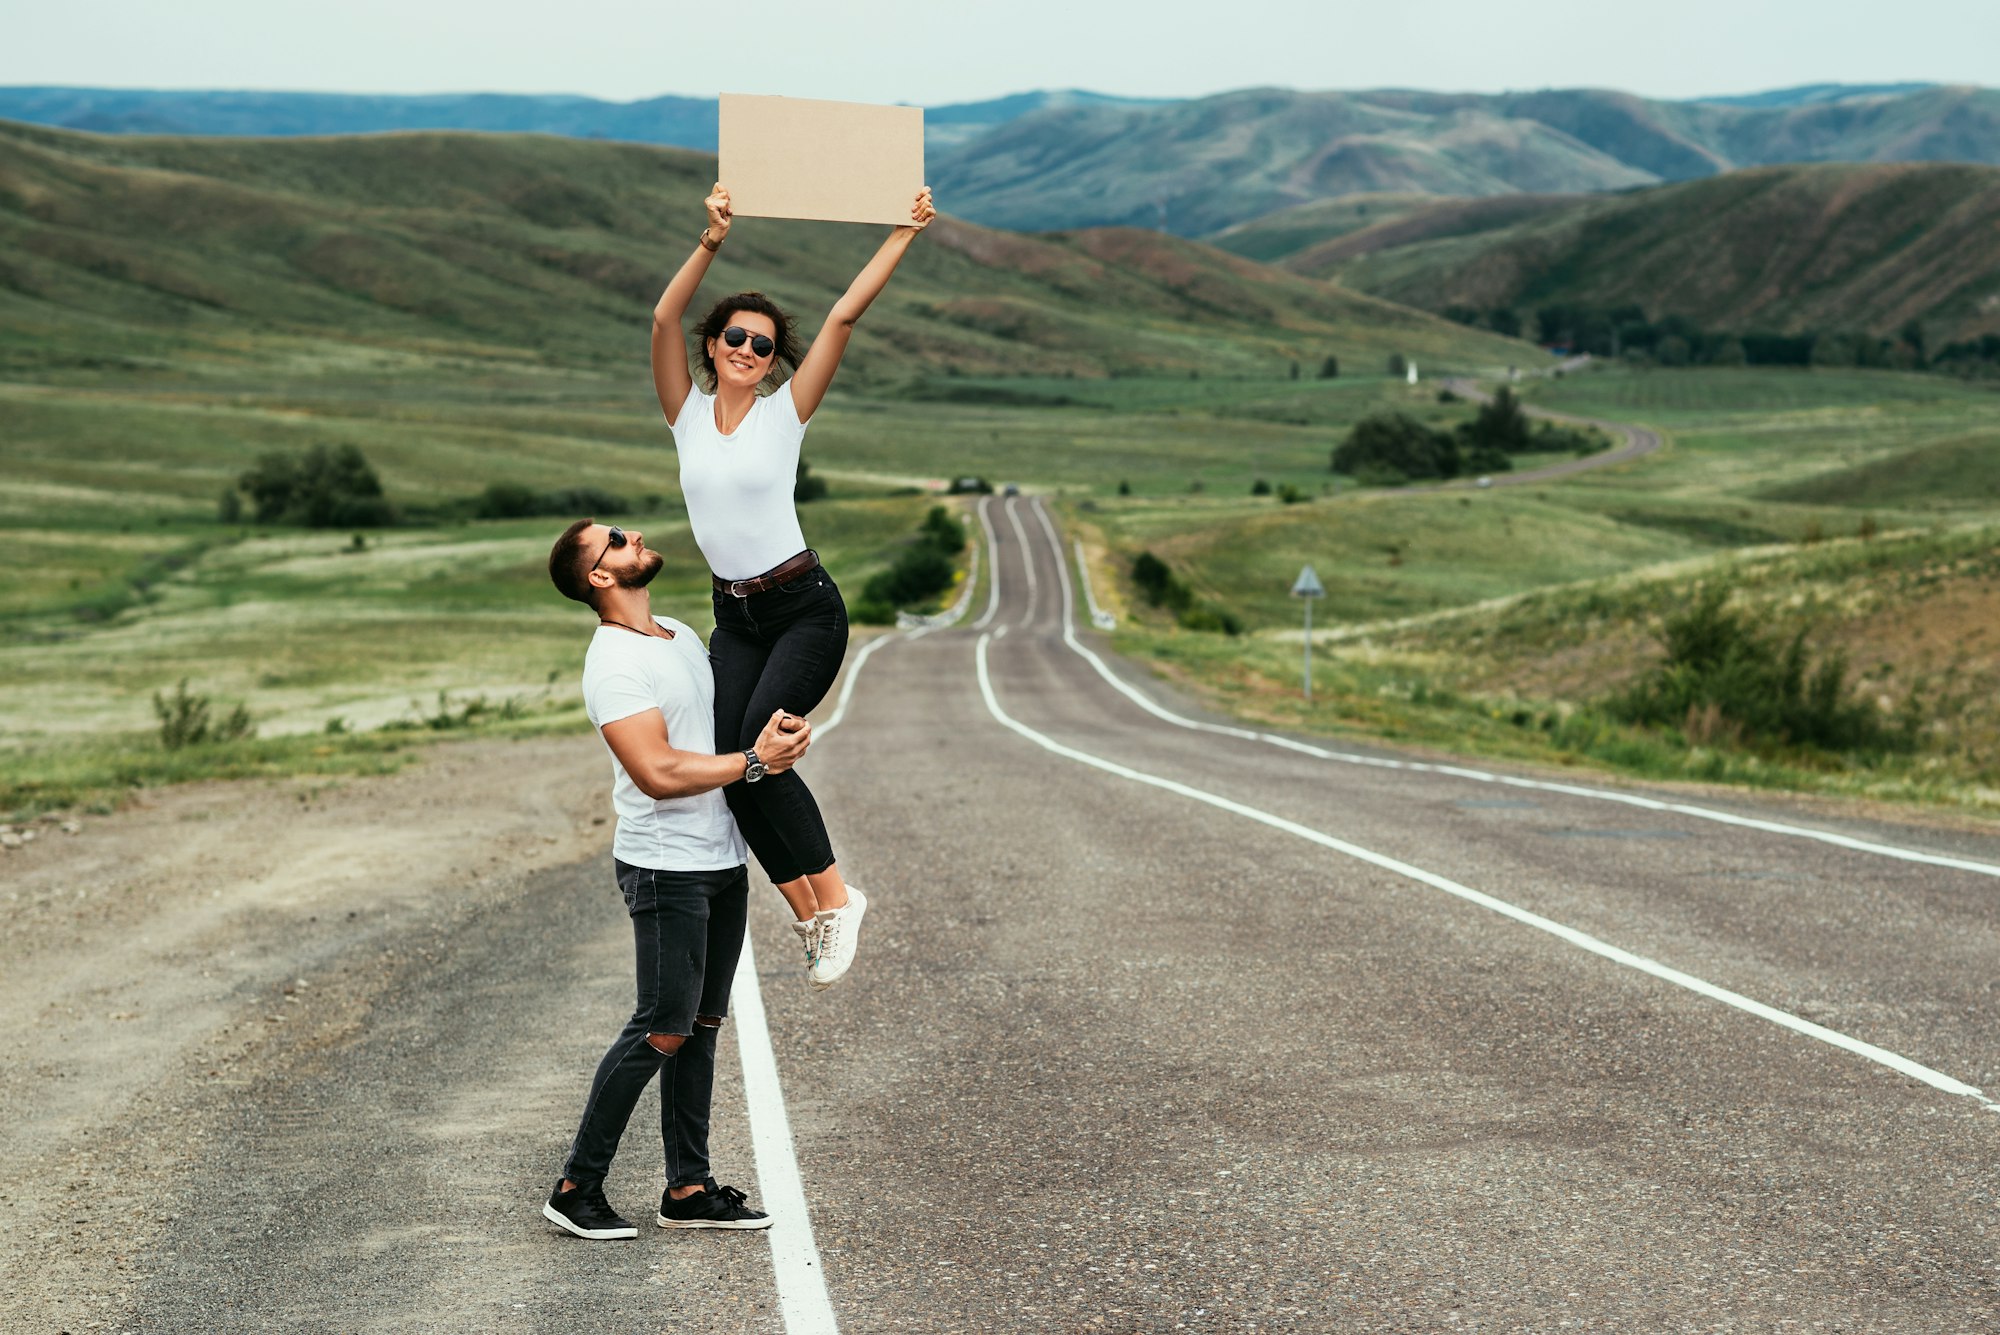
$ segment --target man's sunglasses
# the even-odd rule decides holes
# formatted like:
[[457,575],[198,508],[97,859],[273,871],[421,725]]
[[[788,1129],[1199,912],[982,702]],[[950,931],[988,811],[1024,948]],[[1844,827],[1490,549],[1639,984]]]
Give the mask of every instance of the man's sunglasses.
[[601,563],[604,555],[608,554],[609,550],[623,548],[628,538],[622,528],[615,526],[610,526],[607,531],[607,543],[588,573],[594,572]]
[[773,339],[763,334],[753,334],[741,327],[733,325],[725,328],[721,336],[726,345],[732,348],[741,348],[747,340],[754,355],[760,359],[770,357],[775,350],[776,345]]

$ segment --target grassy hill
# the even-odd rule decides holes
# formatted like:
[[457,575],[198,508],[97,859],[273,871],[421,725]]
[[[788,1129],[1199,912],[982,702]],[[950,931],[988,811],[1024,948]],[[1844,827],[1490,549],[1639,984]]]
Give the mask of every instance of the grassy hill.
[[[420,134],[320,140],[102,138],[0,126],[0,366],[23,370],[121,355],[144,358],[156,346],[240,358],[271,334],[323,337],[345,346],[595,366],[628,363],[643,345],[645,313],[700,227],[699,200],[713,176],[713,159],[674,150],[529,137]],[[851,357],[855,383],[892,382],[925,372],[1255,374],[1275,357],[1338,355],[1373,361],[1393,350],[1464,363],[1508,361],[1519,347],[1174,238],[1145,234],[1019,238],[947,219],[932,231],[864,326]],[[879,229],[746,220],[709,279],[709,291],[765,287],[814,325],[877,244]]]
[[1934,344],[2000,329],[2000,168],[1941,164],[1837,165],[1767,168],[1610,197],[1520,203],[1523,217],[1511,221],[1498,202],[1450,203],[1333,240],[1287,258],[1287,266],[1430,309],[1571,304],[1603,309],[1634,303],[1654,318],[1678,314],[1713,329],[1861,330],[1890,335],[1912,320],[1922,320]]
[[1388,90],[1307,93],[1267,88],[1144,108],[1053,108],[1026,115],[933,160],[931,178],[966,216],[1005,226],[1035,229],[1123,223],[1200,236],[1314,201],[1362,193],[1413,193],[1460,196],[1592,192],[1703,178],[1746,167],[1801,162],[2000,162],[2000,92],[1980,87],[1929,87],[1852,93],[1764,105],[1656,101],[1607,90],[1576,89],[1487,96]]
[[[1667,434],[1668,449],[1614,469],[1518,490],[1358,494],[1285,507],[1243,499],[1097,499],[1071,516],[1096,551],[1097,595],[1123,612],[1119,643],[1229,713],[1307,730],[1392,737],[1440,748],[1665,776],[1929,798],[2000,812],[2000,415],[2000,393],[1935,377],[1890,372],[1601,370],[1529,387],[1533,402],[1584,416],[1645,423]],[[1807,634],[1814,654],[1843,653],[1864,696],[1895,711],[1914,698],[1928,721],[1914,751],[1873,762],[1795,758],[1770,749],[1719,747],[1650,735],[1608,718],[1604,701],[1660,661],[1660,621],[1718,583],[1764,631]],[[1235,642],[1174,629],[1169,615],[1149,608],[1128,573],[1141,550],[1160,556],[1201,599],[1242,616],[1253,632]],[[1315,702],[1299,699],[1299,606],[1286,592],[1305,563],[1318,570],[1329,594],[1315,610]]]

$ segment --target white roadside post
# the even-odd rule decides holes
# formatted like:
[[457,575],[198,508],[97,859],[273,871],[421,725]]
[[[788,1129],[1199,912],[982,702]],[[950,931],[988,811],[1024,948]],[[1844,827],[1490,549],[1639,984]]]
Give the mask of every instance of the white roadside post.
[[1291,590],[1292,596],[1301,598],[1304,603],[1304,661],[1303,692],[1305,701],[1310,702],[1312,697],[1311,658],[1311,613],[1312,599],[1325,596],[1325,590],[1312,566],[1309,564],[1303,567]]

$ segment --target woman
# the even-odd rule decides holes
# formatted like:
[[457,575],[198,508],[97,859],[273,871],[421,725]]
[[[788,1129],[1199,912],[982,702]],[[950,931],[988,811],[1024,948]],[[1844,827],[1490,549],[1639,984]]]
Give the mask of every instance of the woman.
[[[719,182],[705,202],[709,224],[654,309],[652,363],[656,392],[676,444],[692,532],[712,572],[716,626],[709,646],[715,677],[716,744],[751,749],[759,730],[748,722],[780,710],[803,716],[825,697],[845,656],[848,622],[840,592],[803,539],[793,498],[802,436],[831,382],[857,322],[885,286],[913,239],[936,216],[927,187],[913,201],[910,224],[896,227],[833,308],[810,350],[801,359],[791,318],[761,293],[741,293],[718,302],[696,329],[703,385],[693,383],[681,322],[715,253],[726,240],[733,222],[728,192]],[[754,762],[747,777],[724,791],[746,841],[792,910],[814,988],[830,986],[851,964],[867,897],[843,881],[817,804],[796,771],[765,775]],[[777,385],[779,363],[795,368],[789,379]],[[777,388],[761,399],[756,391],[768,383]]]

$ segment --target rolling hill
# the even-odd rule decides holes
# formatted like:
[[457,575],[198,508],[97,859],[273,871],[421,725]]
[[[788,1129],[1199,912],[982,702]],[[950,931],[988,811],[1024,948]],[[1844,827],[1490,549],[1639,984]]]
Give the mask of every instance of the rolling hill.
[[[19,372],[201,352],[219,360],[251,359],[278,334],[415,356],[530,357],[547,364],[626,365],[666,276],[691,245],[714,159],[686,151],[528,136],[429,134],[250,140],[96,136],[0,125],[0,366]],[[947,219],[938,224],[871,315],[853,351],[851,387],[945,372],[1095,376],[1138,373],[1275,375],[1291,359],[1336,355],[1377,364],[1392,350],[1459,365],[1504,364],[1522,357],[1522,345],[1177,238],[1136,231],[1022,237]],[[877,228],[745,220],[707,289],[769,288],[814,324],[875,247]]]
[[1923,321],[1932,345],[2000,330],[2000,168],[1935,164],[1797,166],[1758,169],[1622,195],[1561,200],[1455,201],[1343,236],[1287,257],[1286,266],[1429,309],[1575,305],[1599,310],[1637,304],[1653,319],[1678,314],[1708,329],[1793,331],[1859,330],[1891,335],[1913,320]]

